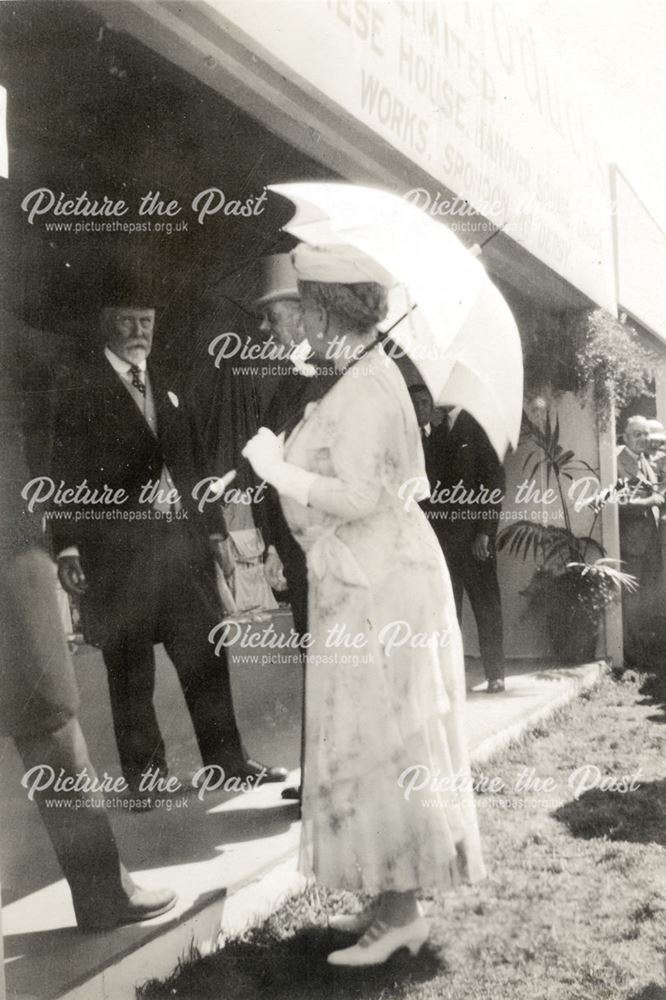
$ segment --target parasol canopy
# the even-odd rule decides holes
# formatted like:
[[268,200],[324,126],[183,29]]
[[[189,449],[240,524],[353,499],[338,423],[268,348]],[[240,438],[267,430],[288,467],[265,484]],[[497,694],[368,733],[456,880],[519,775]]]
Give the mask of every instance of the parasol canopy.
[[437,405],[459,405],[471,413],[484,429],[501,460],[509,446],[516,447],[520,430],[523,398],[523,372],[521,343],[515,320],[503,296],[489,278],[479,260],[468,250],[449,228],[397,195],[379,189],[343,183],[307,182],[269,186],[271,190],[293,201],[297,213],[283,229],[314,247],[349,246],[364,255],[365,280],[375,280],[389,287],[389,315],[382,328],[415,364]]

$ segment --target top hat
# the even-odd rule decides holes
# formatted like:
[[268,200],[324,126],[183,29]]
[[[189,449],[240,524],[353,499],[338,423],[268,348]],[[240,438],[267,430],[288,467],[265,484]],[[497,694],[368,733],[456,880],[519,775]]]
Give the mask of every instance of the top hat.
[[95,272],[92,278],[92,296],[97,311],[106,308],[156,308],[162,304],[156,284],[152,277],[138,268],[111,266],[104,270]]
[[280,253],[263,257],[259,262],[260,270],[257,285],[257,293],[254,299],[254,308],[260,308],[270,302],[281,299],[299,299],[299,294],[296,274],[289,253]]

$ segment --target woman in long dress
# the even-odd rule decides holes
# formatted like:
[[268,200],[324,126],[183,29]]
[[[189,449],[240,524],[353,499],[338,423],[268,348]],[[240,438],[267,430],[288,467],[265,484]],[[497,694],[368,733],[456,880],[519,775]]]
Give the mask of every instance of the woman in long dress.
[[307,650],[306,691],[306,739],[300,868],[326,886],[374,895],[376,904],[362,915],[338,918],[334,925],[363,933],[355,946],[328,955],[332,965],[367,965],[384,961],[404,945],[416,953],[427,937],[428,927],[416,898],[418,890],[430,887],[443,889],[484,876],[469,770],[464,717],[465,689],[463,653],[449,576],[438,542],[416,501],[427,484],[420,435],[412,403],[400,371],[378,343],[376,325],[386,316],[387,289],[368,280],[362,257],[348,249],[314,249],[301,244],[293,254],[301,294],[304,331],[316,354],[342,374],[320,402],[312,404],[285,443],[263,427],[244,451],[258,474],[277,488],[289,527],[307,555],[311,646]]

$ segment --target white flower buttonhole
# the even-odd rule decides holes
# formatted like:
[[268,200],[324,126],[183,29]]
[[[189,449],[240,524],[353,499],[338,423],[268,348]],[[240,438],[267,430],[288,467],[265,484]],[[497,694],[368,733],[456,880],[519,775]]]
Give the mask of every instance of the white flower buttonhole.
[[169,390],[167,393],[168,398],[174,407],[179,407],[179,400],[177,395],[173,391]]

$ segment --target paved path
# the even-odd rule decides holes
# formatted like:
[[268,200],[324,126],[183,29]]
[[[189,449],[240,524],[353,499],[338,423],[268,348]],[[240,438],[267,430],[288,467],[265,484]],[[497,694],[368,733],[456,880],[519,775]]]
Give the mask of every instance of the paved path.
[[[133,997],[133,985],[150,976],[167,974],[192,940],[213,939],[221,926],[232,930],[267,910],[300,883],[293,864],[300,829],[295,805],[280,800],[280,786],[266,786],[242,797],[216,792],[201,799],[189,788],[191,774],[199,767],[187,714],[172,666],[160,657],[156,703],[167,741],[171,770],[182,778],[183,792],[170,797],[171,806],[140,814],[115,811],[111,818],[126,862],[146,887],[168,885],[179,891],[179,908],[157,920],[103,934],[83,936],[76,933],[70,897],[36,812],[20,786],[21,768],[10,744],[0,744],[0,836],[4,908],[5,964],[9,997],[38,1000],[65,995],[74,1000]],[[526,662],[512,665],[505,695],[487,696],[478,664],[468,664],[470,748],[479,762],[575,695],[580,686],[594,683],[601,668],[596,665],[553,670]],[[261,759],[295,768],[298,763],[300,704],[300,667],[291,659],[269,663],[253,662],[248,653],[233,658],[233,677],[239,718],[249,750]],[[82,721],[98,771],[118,772],[102,664],[96,651],[85,650],[75,656],[83,704]]]

